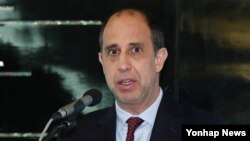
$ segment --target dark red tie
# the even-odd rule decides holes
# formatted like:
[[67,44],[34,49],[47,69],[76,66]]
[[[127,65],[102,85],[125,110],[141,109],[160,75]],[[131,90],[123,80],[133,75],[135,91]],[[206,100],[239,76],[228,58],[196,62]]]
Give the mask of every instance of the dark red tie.
[[126,141],[134,141],[134,133],[136,129],[136,128],[140,126],[144,120],[140,119],[142,118],[136,117],[132,117],[127,120],[128,126],[128,130],[127,134]]

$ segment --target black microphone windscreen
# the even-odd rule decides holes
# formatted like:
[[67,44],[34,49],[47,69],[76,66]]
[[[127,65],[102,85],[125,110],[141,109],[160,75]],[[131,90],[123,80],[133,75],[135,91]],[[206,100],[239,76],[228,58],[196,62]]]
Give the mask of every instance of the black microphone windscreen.
[[102,95],[100,91],[97,89],[93,88],[91,89],[86,92],[85,92],[84,96],[88,95],[92,97],[93,99],[92,103],[88,106],[93,106],[98,104],[98,102],[99,104],[102,98]]

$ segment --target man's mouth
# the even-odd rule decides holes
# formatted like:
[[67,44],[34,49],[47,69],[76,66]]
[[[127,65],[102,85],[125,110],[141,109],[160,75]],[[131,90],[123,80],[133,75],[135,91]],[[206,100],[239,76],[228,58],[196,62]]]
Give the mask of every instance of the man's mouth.
[[119,84],[124,85],[129,85],[135,82],[135,80],[130,79],[127,79],[119,81]]
[[122,79],[119,81],[118,82],[118,86],[120,90],[127,90],[125,91],[135,89],[137,82],[136,84],[137,81],[136,80],[131,78],[126,78],[128,79]]

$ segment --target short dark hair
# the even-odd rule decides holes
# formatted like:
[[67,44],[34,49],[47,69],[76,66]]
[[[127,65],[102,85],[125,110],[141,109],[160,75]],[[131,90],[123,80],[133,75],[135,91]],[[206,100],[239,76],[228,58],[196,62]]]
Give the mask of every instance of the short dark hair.
[[[118,14],[123,12],[124,11],[138,12],[142,14],[145,18],[148,26],[151,32],[151,37],[155,52],[159,49],[165,47],[164,34],[160,24],[157,20],[152,14],[141,9],[135,8],[124,8],[126,9],[122,9],[114,13],[118,13]],[[100,49],[102,50],[103,38],[103,33],[107,23],[108,22],[110,18],[113,14],[112,15],[105,21],[104,21],[100,31],[99,38]]]

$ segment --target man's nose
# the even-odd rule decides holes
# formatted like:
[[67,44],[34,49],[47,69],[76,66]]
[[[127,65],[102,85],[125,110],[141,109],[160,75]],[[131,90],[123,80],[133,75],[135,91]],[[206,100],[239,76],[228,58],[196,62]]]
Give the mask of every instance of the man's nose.
[[118,64],[118,69],[121,71],[126,71],[130,69],[131,69],[131,62],[129,56],[125,53],[121,53],[119,57]]

